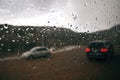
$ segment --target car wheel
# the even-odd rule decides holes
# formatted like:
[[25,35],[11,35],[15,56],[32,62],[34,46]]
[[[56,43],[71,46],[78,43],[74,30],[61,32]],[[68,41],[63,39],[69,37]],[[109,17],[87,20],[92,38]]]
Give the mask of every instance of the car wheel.
[[90,61],[94,59],[90,57],[89,57],[86,58]]
[[109,54],[107,58],[107,61],[111,61],[113,56],[113,54]]
[[50,54],[48,52],[47,57],[50,57]]
[[34,56],[32,55],[28,57],[28,60],[33,60],[34,58]]

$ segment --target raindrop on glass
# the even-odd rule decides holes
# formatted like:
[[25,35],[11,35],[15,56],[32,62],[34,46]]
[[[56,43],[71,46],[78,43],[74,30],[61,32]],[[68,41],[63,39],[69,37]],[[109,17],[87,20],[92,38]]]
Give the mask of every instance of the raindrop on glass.
[[87,7],[87,3],[84,3],[84,6]]
[[27,44],[30,44],[28,43],[30,42],[26,41]]
[[11,51],[11,49],[7,49],[7,51]]
[[69,26],[72,27],[72,25]]
[[6,31],[6,33],[9,33],[9,31]]
[[3,26],[5,27],[3,28],[8,29],[8,26],[6,25]]
[[12,42],[15,42],[15,40],[12,40]]
[[1,44],[1,46],[4,46],[4,44]]
[[50,23],[50,21],[47,22]]
[[57,29],[56,26],[53,26],[53,29],[56,30]]
[[3,29],[4,28],[0,28],[1,32]]
[[98,21],[98,18],[96,16],[96,21]]

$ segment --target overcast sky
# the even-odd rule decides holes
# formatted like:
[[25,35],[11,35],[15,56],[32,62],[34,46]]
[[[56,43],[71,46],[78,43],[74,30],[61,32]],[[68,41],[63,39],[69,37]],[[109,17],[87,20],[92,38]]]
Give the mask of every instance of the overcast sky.
[[113,26],[113,25],[120,24],[120,0],[0,0],[0,24],[9,23],[7,24],[20,25],[33,25],[42,26],[44,25],[49,26],[53,26],[66,27],[78,32],[84,32],[89,30],[91,32],[100,30],[107,29]]

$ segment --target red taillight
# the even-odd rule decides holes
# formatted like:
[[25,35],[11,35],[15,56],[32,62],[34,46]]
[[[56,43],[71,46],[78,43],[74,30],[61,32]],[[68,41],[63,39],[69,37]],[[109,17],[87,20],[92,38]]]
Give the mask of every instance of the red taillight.
[[109,52],[108,51],[108,49],[106,48],[101,48],[101,50],[99,50],[103,53]]
[[86,48],[85,51],[87,53],[91,52],[90,51],[90,48]]

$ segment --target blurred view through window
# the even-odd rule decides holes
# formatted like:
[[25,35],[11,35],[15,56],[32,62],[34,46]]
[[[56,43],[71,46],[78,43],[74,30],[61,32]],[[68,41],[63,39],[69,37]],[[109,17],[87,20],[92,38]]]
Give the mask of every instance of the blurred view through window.
[[[120,0],[0,0],[0,80],[116,80],[120,80]],[[89,45],[93,40],[96,43],[93,43]],[[103,60],[99,59],[103,57]]]
[[[51,47],[52,46],[57,46],[74,45],[78,45],[85,44],[90,41],[96,39],[107,39],[112,41],[116,43],[116,44],[119,42],[115,42],[120,39],[118,39],[120,30],[119,31],[120,15],[120,1],[118,0],[99,0],[101,1],[93,0],[19,0],[21,1],[15,0],[0,0],[0,46],[0,50],[3,51],[5,50],[10,51],[15,51],[19,49],[20,51],[38,45],[43,45]],[[106,30],[104,31],[101,30]]]

